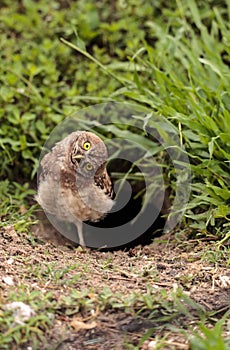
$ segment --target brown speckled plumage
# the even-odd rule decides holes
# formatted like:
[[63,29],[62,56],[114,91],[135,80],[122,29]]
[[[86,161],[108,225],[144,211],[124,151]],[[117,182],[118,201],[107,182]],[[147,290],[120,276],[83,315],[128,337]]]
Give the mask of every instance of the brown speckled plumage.
[[114,194],[111,181],[106,169],[106,164],[108,156],[106,146],[100,138],[91,132],[82,131],[78,131],[72,133],[56,144],[49,153],[46,154],[41,161],[41,171],[39,177],[39,184],[36,199],[46,212],[54,215],[60,220],[68,221],[73,223],[77,226],[80,245],[85,245],[82,230],[82,221],[97,221],[103,218],[111,209],[114,204]]

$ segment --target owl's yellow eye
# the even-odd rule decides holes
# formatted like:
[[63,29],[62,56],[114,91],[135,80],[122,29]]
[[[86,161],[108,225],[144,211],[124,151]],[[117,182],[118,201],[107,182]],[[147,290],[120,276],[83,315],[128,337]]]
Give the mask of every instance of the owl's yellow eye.
[[85,167],[87,171],[92,171],[93,169],[93,167],[91,163],[86,163]]
[[86,141],[83,145],[83,149],[87,151],[89,150],[91,146],[90,142]]

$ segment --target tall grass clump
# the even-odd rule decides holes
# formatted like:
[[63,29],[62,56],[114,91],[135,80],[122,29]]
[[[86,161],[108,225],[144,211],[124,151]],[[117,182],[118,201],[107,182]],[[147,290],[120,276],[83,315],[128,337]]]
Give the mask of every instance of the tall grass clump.
[[[112,98],[118,100],[131,100],[140,105],[147,106],[155,112],[158,117],[165,117],[177,128],[190,159],[192,174],[192,191],[191,198],[186,210],[186,216],[190,227],[195,229],[200,234],[213,234],[226,240],[230,237],[229,228],[229,207],[230,193],[229,189],[230,155],[230,88],[229,56],[230,52],[230,30],[229,25],[230,5],[229,1],[222,1],[215,5],[215,3],[202,1],[196,2],[192,0],[178,2],[170,8],[162,8],[161,14],[157,19],[147,20],[144,24],[148,34],[137,51],[128,57],[128,61],[123,61],[114,68],[110,65],[101,68],[113,77],[115,73],[122,86],[111,94]],[[127,79],[126,71],[133,72],[132,77]],[[79,51],[89,58],[89,54],[75,47]],[[151,119],[147,122],[151,125]]]

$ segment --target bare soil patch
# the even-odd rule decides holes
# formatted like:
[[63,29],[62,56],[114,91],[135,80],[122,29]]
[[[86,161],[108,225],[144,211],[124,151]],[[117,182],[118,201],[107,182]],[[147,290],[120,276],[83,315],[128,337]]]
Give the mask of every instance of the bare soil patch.
[[[148,285],[160,291],[170,292],[181,287],[186,294],[206,311],[215,311],[221,317],[230,306],[230,272],[228,267],[212,263],[211,256],[215,254],[214,245],[208,242],[196,240],[176,242],[173,235],[164,236],[154,240],[152,244],[145,246],[140,246],[127,250],[120,250],[112,252],[104,252],[88,249],[82,251],[71,244],[46,223],[37,225],[33,230],[34,240],[26,234],[17,234],[12,226],[1,229],[0,246],[1,252],[0,261],[1,277],[10,276],[13,281],[14,285],[8,285],[1,280],[1,300],[6,300],[13,289],[16,294],[21,283],[26,283],[29,289],[41,290],[45,293],[54,292],[57,299],[63,294],[67,295],[74,288],[81,291],[88,290],[87,297],[96,299],[103,289],[107,287],[115,294],[120,293],[128,296],[134,292],[141,294],[145,292]],[[144,341],[141,349],[150,349],[149,343],[157,337],[164,337],[167,345],[163,349],[189,349],[188,342],[183,332],[169,331],[168,327],[160,327],[149,318],[146,312],[137,313],[137,309],[108,308],[104,307],[84,313],[84,309],[70,315],[59,309],[55,310],[52,327],[45,332],[46,344],[41,345],[40,349],[66,350],[75,349],[125,349],[125,343],[137,344],[148,329],[154,329],[148,340]],[[45,281],[42,277],[44,264],[55,262],[61,270],[76,263],[76,269],[67,272],[64,278],[71,280],[77,275],[76,282],[69,284],[58,284],[54,277]],[[186,326],[194,322],[192,318],[182,317],[176,320],[172,318],[172,325],[186,330]],[[34,272],[28,275],[28,265],[41,271],[40,277]],[[27,349],[25,345],[20,349]],[[191,316],[193,311],[191,306]]]

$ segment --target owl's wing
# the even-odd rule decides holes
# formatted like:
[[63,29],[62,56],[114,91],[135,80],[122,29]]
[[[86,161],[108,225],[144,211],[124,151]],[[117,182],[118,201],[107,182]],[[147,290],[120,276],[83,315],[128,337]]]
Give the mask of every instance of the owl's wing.
[[95,176],[94,179],[96,186],[98,186],[101,190],[105,191],[104,192],[109,198],[114,199],[115,194],[114,193],[113,186],[109,176],[106,170],[105,170],[101,176]]

